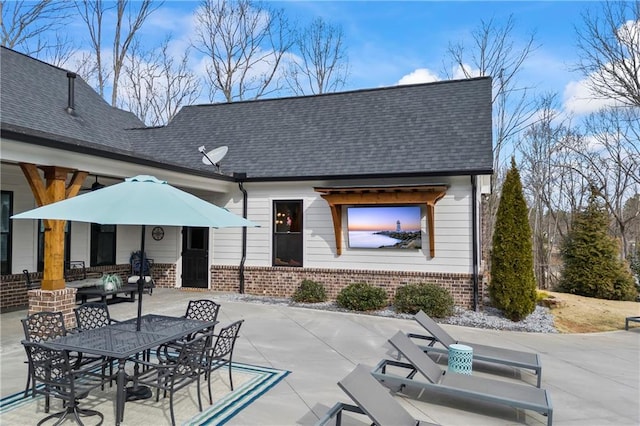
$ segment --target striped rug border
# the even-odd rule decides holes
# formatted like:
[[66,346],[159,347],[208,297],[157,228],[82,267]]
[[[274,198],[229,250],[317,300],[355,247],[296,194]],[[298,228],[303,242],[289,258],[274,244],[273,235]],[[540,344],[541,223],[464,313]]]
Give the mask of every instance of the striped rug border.
[[[203,426],[224,425],[240,412],[276,385],[288,375],[290,371],[241,363],[232,362],[232,370],[252,374],[252,378],[218,400],[183,424],[185,426]],[[27,404],[44,397],[40,394],[36,399],[32,399],[30,390],[24,397],[24,390],[0,399],[0,415]]]

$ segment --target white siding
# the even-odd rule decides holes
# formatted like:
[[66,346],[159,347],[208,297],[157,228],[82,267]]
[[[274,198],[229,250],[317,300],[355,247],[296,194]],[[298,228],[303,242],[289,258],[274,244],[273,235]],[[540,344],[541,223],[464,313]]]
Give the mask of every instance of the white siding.
[[[12,273],[20,273],[24,268],[34,272],[37,267],[37,220],[12,220]],[[30,188],[20,168],[12,165],[2,164],[0,171],[0,179],[2,190],[13,192],[13,215],[37,207]],[[175,263],[180,257],[181,227],[164,227],[165,235],[161,241],[155,241],[151,236],[152,226],[147,226],[145,242],[146,246],[145,250],[148,256],[158,263]],[[127,226],[119,225],[117,229],[116,252],[116,264],[129,263],[131,251],[140,250],[141,238],[141,226]],[[71,240],[70,255],[72,260],[83,260],[86,265],[90,265],[90,223],[74,222],[71,225]]]
[[[330,208],[312,187],[339,185],[334,182],[252,183],[244,184],[248,194],[248,218],[262,227],[247,229],[247,266],[272,266],[272,210],[274,200],[303,200],[303,258],[305,267],[334,269],[397,270],[422,272],[471,273],[472,266],[471,197],[470,177],[435,179],[431,181],[402,180],[349,182],[352,186],[372,184],[396,185],[405,184],[445,184],[449,187],[446,195],[435,206],[435,257],[430,259],[426,217],[426,209],[422,209],[423,250],[381,250],[349,249],[346,239],[346,211],[343,211],[343,230],[342,255],[337,256]],[[37,247],[36,221],[18,220],[13,222],[13,240],[12,271],[17,274],[23,269],[35,270]],[[242,253],[242,230],[238,228],[211,229],[210,238],[210,264],[239,266]],[[146,228],[145,250],[158,263],[176,263],[180,277],[182,235],[180,227],[164,227],[165,235],[161,241],[155,241],[151,236],[152,224]],[[3,164],[1,170],[2,189],[14,192],[14,214],[36,207],[31,191],[19,167]],[[128,263],[131,251],[140,249],[140,226],[117,226],[116,263]],[[72,226],[71,256],[73,260],[83,260],[89,264],[90,224],[74,222]],[[228,209],[237,215],[242,215],[242,193],[237,186],[231,186],[229,194],[201,192],[196,195]]]
[[[37,261],[37,221],[25,220],[14,220],[12,223],[12,263],[11,272],[15,274],[20,273],[24,268],[35,272]],[[0,168],[0,181],[2,184],[2,190],[13,192],[13,214],[15,214],[36,207],[35,202],[30,189],[23,174],[19,167],[13,167],[3,164]]]
[[[446,194],[435,206],[435,257],[430,259],[426,219],[426,209],[422,210],[423,250],[383,250],[349,249],[346,239],[346,213],[343,208],[343,228],[342,255],[336,256],[336,247],[330,210],[328,204],[313,190],[313,186],[331,186],[328,182],[296,183],[258,183],[245,184],[248,194],[248,218],[262,226],[248,229],[246,266],[272,266],[272,206],[274,200],[303,200],[303,251],[304,267],[315,268],[382,270],[396,270],[426,272],[470,273],[472,268],[471,197],[470,178],[439,179],[436,183],[445,183],[450,186]],[[214,230],[214,264],[237,265],[240,259],[241,241],[239,230]],[[225,206],[237,214],[241,214],[240,196],[227,199]]]

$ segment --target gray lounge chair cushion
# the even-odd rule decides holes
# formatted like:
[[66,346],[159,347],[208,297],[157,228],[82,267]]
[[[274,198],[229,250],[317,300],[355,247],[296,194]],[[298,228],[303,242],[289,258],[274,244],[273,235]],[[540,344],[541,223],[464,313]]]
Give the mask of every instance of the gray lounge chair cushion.
[[470,342],[458,341],[451,336],[436,322],[422,311],[420,311],[414,316],[415,320],[427,330],[433,337],[437,341],[443,345],[445,349],[434,347],[421,347],[422,350],[429,352],[446,353],[451,344],[461,344],[469,346],[473,348],[473,356],[474,360],[495,363],[534,370],[538,377],[537,382],[537,387],[541,386],[541,375],[542,371],[539,355],[535,353],[520,351],[492,346],[479,344]]
[[548,415],[548,424],[551,424],[552,410],[550,399],[546,390],[520,384],[474,376],[455,374],[447,374],[404,333],[398,332],[389,341],[409,362],[413,367],[425,377],[431,383],[422,383],[414,381],[416,385],[463,397],[467,397],[504,404],[515,407],[534,410]]
[[408,425],[415,426],[417,422],[393,397],[386,388],[380,385],[374,377],[370,374],[371,369],[360,364],[349,374],[337,383],[349,397],[378,425]]

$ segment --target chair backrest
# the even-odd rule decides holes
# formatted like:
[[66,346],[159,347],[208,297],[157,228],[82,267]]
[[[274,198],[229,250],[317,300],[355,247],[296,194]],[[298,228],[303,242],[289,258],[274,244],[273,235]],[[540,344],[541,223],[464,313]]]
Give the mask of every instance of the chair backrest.
[[419,311],[418,313],[414,315],[414,319],[431,334],[438,341],[447,348],[452,344],[458,343],[457,341],[444,330],[440,327],[438,323],[436,322],[425,313],[423,311]]
[[25,282],[27,289],[36,289],[41,287],[41,283],[38,281],[32,281],[31,278],[29,271],[27,269],[23,269],[23,273],[25,280]]
[[153,259],[149,259],[144,252],[144,266],[145,267],[141,268],[142,262],[142,252],[138,250],[132,253],[130,257],[131,275],[143,275],[145,276],[150,275],[150,270],[153,265]]
[[389,341],[412,365],[432,383],[439,383],[444,373],[444,371],[408,337],[399,330]]
[[207,345],[212,337],[213,331],[209,331],[183,343],[176,360],[174,364],[174,370],[171,375],[173,380],[178,380],[183,377],[194,377],[200,374],[202,366],[202,362]]
[[32,370],[33,377],[39,382],[46,386],[51,385],[56,388],[63,386],[72,386],[73,379],[72,368],[67,351],[53,349],[43,342],[31,342],[23,341]]
[[194,300],[189,301],[184,318],[205,321],[216,321],[220,309],[220,305],[215,302],[211,300],[206,299]]
[[41,342],[51,340],[58,337],[66,335],[66,328],[64,324],[64,317],[62,312],[52,312],[44,311],[32,314],[21,320],[26,340],[32,342]]
[[217,338],[212,351],[212,358],[221,358],[232,353],[237,338],[239,333],[239,330],[244,320],[239,320],[228,325],[228,326],[221,328],[217,334]]
[[337,383],[349,397],[374,421],[376,425],[397,425],[399,426],[410,425],[414,426],[419,423],[390,395],[389,391],[380,384],[371,374],[369,369],[360,363],[350,374]]
[[79,306],[74,309],[77,327],[81,330],[88,330],[103,327],[111,323],[111,320],[107,305],[103,302],[88,302]]

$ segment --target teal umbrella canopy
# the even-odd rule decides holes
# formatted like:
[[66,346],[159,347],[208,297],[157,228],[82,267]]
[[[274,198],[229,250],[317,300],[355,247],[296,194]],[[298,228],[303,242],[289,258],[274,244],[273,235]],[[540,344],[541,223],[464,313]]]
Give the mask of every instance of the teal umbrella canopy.
[[184,226],[221,228],[228,227],[254,227],[258,225],[229,211],[176,188],[152,176],[140,175],[132,178],[127,178],[124,182],[14,215],[11,219],[54,219],[104,224]]
[[[125,180],[121,183],[14,215],[11,219],[51,219],[117,225],[142,225],[141,240],[142,266],[144,263],[145,241],[145,225],[182,226],[224,228],[229,227],[257,227],[253,222],[172,186],[152,176],[140,175]],[[144,278],[141,273],[138,283],[138,299],[137,330],[140,330]]]

